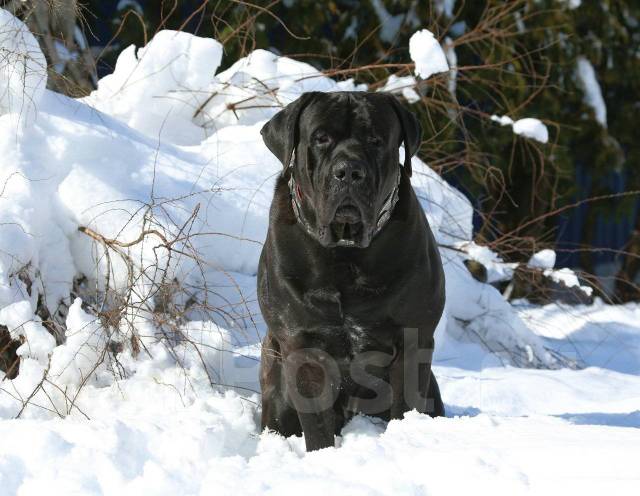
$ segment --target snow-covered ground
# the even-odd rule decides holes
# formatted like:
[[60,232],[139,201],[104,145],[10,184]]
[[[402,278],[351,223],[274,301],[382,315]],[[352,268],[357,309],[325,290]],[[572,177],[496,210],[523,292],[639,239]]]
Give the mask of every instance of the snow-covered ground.
[[[438,349],[436,366],[449,418],[435,419],[413,413],[386,426],[360,416],[345,428],[337,448],[306,454],[302,438],[285,439],[259,430],[258,395],[211,389],[200,367],[193,363],[185,375],[160,345],[152,348],[153,359],[145,359],[131,378],[103,387],[88,386],[79,398],[79,405],[63,420],[52,414],[0,421],[0,494],[60,494],[298,494],[446,494],[637,494],[640,478],[637,458],[640,440],[640,341],[637,323],[640,318],[640,306],[562,309],[552,305],[542,308],[522,308],[521,316],[564,351],[575,348],[591,366],[582,370],[544,370],[504,367],[477,345],[454,342]],[[255,388],[255,364],[237,363],[244,367],[245,387]]]
[[[112,75],[102,79],[96,92],[80,101],[44,90],[41,56],[0,58],[0,323],[20,342],[20,374],[12,381],[0,371],[0,495],[63,494],[370,494],[637,494],[640,477],[640,305],[608,306],[599,301],[588,307],[509,305],[495,289],[472,278],[463,263],[465,258],[481,259],[494,278],[508,277],[513,269],[488,250],[471,243],[471,208],[468,201],[416,157],[412,180],[442,249],[447,279],[447,308],[437,334],[435,365],[449,417],[436,419],[414,413],[387,425],[359,416],[345,428],[336,448],[306,454],[301,440],[259,431],[260,398],[257,377],[260,337],[265,332],[255,298],[255,276],[273,183],[281,167],[263,145],[258,131],[267,118],[304,91],[365,90],[351,81],[335,82],[305,64],[259,50],[219,73],[222,47],[214,41],[167,31],[159,33],[145,49],[125,48]],[[0,47],[28,54],[34,51],[33,41],[20,25],[2,13],[0,25],[23,37],[0,36]],[[41,319],[55,321],[55,340]]]

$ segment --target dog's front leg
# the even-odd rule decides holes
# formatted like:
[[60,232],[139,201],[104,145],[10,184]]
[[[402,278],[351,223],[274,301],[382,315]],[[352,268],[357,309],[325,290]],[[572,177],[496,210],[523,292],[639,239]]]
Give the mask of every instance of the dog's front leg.
[[334,446],[335,416],[333,405],[339,393],[341,379],[339,369],[332,357],[321,350],[313,348],[292,350],[286,354],[284,362],[284,371],[287,390],[287,397],[297,412],[304,434],[307,451],[311,451]]
[[390,369],[390,381],[393,393],[393,402],[389,417],[396,419],[401,418],[408,411],[414,409],[421,413],[426,413],[432,416],[444,416],[444,409],[436,380],[431,370],[431,366],[434,346],[433,338],[426,332],[411,328],[404,328],[401,351],[397,359]]

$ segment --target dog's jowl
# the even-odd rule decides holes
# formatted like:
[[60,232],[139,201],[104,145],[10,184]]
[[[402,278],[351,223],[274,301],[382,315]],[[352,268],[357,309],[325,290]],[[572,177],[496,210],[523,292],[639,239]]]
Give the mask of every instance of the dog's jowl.
[[[444,306],[444,276],[439,253],[429,225],[410,183],[412,157],[422,140],[418,120],[390,94],[348,92],[340,93],[306,93],[272,118],[261,130],[266,146],[283,164],[270,212],[269,232],[261,255],[258,279],[259,304],[269,329],[263,343],[261,373],[263,426],[287,436],[304,434],[307,450],[334,446],[334,437],[354,414],[361,413],[386,419],[401,418],[404,412],[414,409],[435,416],[444,415],[444,408],[431,366],[435,330]],[[401,162],[398,158],[401,144],[405,152]]]

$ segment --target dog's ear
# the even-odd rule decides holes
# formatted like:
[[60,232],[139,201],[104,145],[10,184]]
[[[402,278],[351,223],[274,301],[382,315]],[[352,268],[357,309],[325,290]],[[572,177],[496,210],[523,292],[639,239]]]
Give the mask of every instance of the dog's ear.
[[304,108],[317,94],[317,92],[308,92],[303,94],[296,100],[288,105],[280,111],[265,124],[260,131],[264,142],[273,155],[277,157],[283,165],[285,171],[290,163],[294,151],[298,143],[299,135],[298,125],[300,116]]
[[394,95],[388,94],[390,102],[400,122],[405,153],[404,168],[409,178],[412,174],[411,157],[417,152],[420,146],[422,137],[422,129],[420,124],[415,115],[404,107]]

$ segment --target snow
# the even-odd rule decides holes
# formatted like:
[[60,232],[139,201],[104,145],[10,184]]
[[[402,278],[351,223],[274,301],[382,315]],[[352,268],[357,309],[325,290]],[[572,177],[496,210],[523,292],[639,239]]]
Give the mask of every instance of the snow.
[[44,56],[35,38],[24,24],[5,10],[0,9],[0,116],[8,114],[13,118],[16,128],[35,120],[38,104],[46,85],[47,76],[46,63]]
[[548,129],[539,119],[533,118],[525,118],[515,121],[507,116],[492,115],[490,118],[492,122],[496,122],[503,126],[511,125],[515,134],[538,141],[542,143],[547,143],[549,138]]
[[100,322],[83,310],[81,298],[77,298],[71,306],[66,321],[66,339],[64,343],[54,348],[51,358],[50,374],[56,378],[58,384],[71,387],[82,383],[86,378],[106,384],[110,381],[100,381],[99,376],[107,373],[105,361],[102,355],[107,345],[104,341],[108,338],[102,331]]
[[549,269],[553,269],[555,265],[556,261],[556,254],[554,250],[548,249],[544,249],[540,251],[535,253],[530,259],[527,266],[534,268]]
[[561,283],[570,288],[573,287],[578,288],[586,294],[590,296],[593,292],[593,288],[585,285],[581,285],[579,280],[575,272],[567,267],[556,270],[551,270],[547,269],[543,271],[544,275],[549,277],[556,282]]
[[[435,370],[450,417],[435,420],[413,412],[387,425],[358,416],[343,431],[336,448],[305,454],[303,440],[260,431],[258,373],[261,337],[265,330],[256,302],[256,270],[275,178],[282,167],[263,144],[258,131],[267,118],[305,91],[365,90],[352,81],[336,82],[305,64],[258,49],[219,73],[221,47],[216,41],[163,31],[143,48],[125,48],[112,75],[102,79],[96,93],[77,101],[46,90],[36,96],[38,117],[17,126],[10,114],[0,116],[0,181],[0,322],[20,341],[20,373],[14,381],[0,375],[0,483],[3,495],[58,494],[283,494],[304,493],[394,494],[523,493],[634,494],[639,476],[634,455],[640,446],[640,305],[610,306],[599,301],[588,307],[510,305],[493,286],[474,280],[463,262],[472,257],[487,265],[491,281],[509,279],[512,268],[487,248],[472,243],[472,207],[465,197],[416,157],[412,158],[414,187],[440,245],[447,278],[447,307],[436,336]],[[53,339],[41,317],[44,307],[63,331]],[[180,319],[163,312],[163,304],[182,310]],[[108,249],[90,233],[121,243]]]
[[449,66],[444,52],[438,41],[434,37],[433,33],[426,29],[422,29],[411,36],[409,43],[409,49],[410,57],[415,64],[415,73],[423,79],[427,79],[434,74],[445,72],[449,71]]
[[135,0],[119,0],[116,8],[119,12],[128,9],[132,9],[141,14],[143,13],[143,9],[139,3]]
[[499,123],[502,126],[513,125],[514,121],[510,117],[506,116],[503,116],[493,115],[490,117],[491,121]]
[[453,40],[449,37],[446,37],[444,41],[444,48],[445,54],[448,64],[451,69],[449,74],[448,89],[453,98],[456,98],[457,81],[458,71],[457,65],[458,63],[457,57]]
[[543,275],[558,283],[562,283],[569,288],[575,287],[583,291],[586,295],[591,295],[594,290],[590,287],[585,285],[581,285],[577,275],[569,268],[562,268],[554,270],[556,259],[556,254],[554,250],[548,249],[544,249],[534,254],[527,263],[529,267],[542,270]]
[[440,15],[444,14],[448,18],[453,18],[453,12],[455,4],[455,0],[435,0],[434,4],[435,8],[437,14]]
[[535,118],[524,118],[513,122],[513,132],[518,135],[533,139],[542,143],[547,143],[549,138],[547,127],[539,120]]
[[[99,81],[98,89],[86,100],[92,107],[126,122],[130,127],[177,144],[194,144],[206,136],[203,130],[192,122],[192,117],[200,103],[198,96],[205,91],[222,59],[222,45],[215,40],[190,36],[188,33],[166,30],[157,34],[146,47],[138,49],[132,45],[125,49],[118,58],[114,72]],[[145,84],[149,79],[153,80],[153,85]]]
[[582,0],[559,0],[567,6],[572,10],[577,8],[581,6],[582,4]]
[[578,84],[584,93],[584,103],[593,109],[596,119],[603,127],[607,128],[607,111],[601,88],[598,82],[594,68],[590,61],[585,56],[578,56],[577,61],[576,76],[577,74]]
[[[287,439],[257,430],[256,406],[235,393],[192,392],[167,364],[166,357],[154,349],[154,360],[117,388],[87,388],[79,406],[92,420],[88,421],[76,411],[65,419],[25,419],[0,421],[0,469],[6,494],[33,494],[45,487],[55,494],[200,494],[240,492],[244,494],[291,494],[302,489],[311,494],[347,491],[351,494],[457,494],[475,491],[495,494],[601,494],[605,488],[619,495],[634,494],[639,479],[634,454],[640,444],[640,388],[637,366],[640,361],[636,323],[640,313],[638,305],[612,308],[600,303],[594,307],[577,308],[578,317],[555,305],[521,308],[523,316],[551,340],[562,339],[567,347],[575,337],[586,360],[602,360],[601,367],[555,371],[502,367],[488,361],[478,364],[449,355],[440,355],[435,366],[451,416],[440,420],[413,413],[386,426],[358,416],[343,431],[337,448],[304,454],[302,438]],[[606,322],[610,331],[627,325],[627,343],[636,345],[622,355],[615,339],[607,350],[597,349],[578,335],[587,331],[595,339],[602,338],[602,324]],[[91,460],[91,470],[85,470],[87,460]],[[457,355],[464,352],[456,345]]]
[[[234,424],[224,425],[229,434],[223,441],[221,432],[210,428],[217,418],[202,405],[181,412],[182,420],[166,414],[152,422],[139,421],[126,424],[112,420],[97,423],[95,430],[87,431],[87,423],[71,420],[65,424],[51,422],[41,425],[38,437],[33,435],[35,426],[29,421],[10,421],[2,443],[15,455],[5,460],[6,473],[11,477],[8,487],[22,490],[21,494],[34,494],[45,489],[55,494],[172,494],[259,494],[280,495],[299,494],[320,495],[329,493],[363,495],[408,494],[464,494],[472,491],[484,494],[600,494],[607,489],[618,495],[630,493],[637,481],[637,472],[627,454],[636,449],[639,437],[637,429],[617,427],[606,430],[591,425],[574,425],[561,418],[497,418],[484,414],[463,418],[434,420],[410,413],[405,420],[391,422],[385,430],[365,419],[357,419],[345,431],[341,447],[304,455],[298,445],[267,434],[245,446],[235,437],[249,429],[241,410],[231,411],[240,417]],[[61,463],[58,467],[37,452],[54,454]],[[73,470],[90,459],[92,469],[88,471]],[[465,467],[464,476],[452,476],[452,467]],[[233,456],[215,456],[228,450],[238,451],[246,453]],[[16,464],[31,450],[28,466]],[[508,460],[501,459],[499,452],[510,451]],[[594,443],[585,446],[583,436],[589,436]],[[193,417],[205,418],[200,425]],[[611,477],[612,472],[620,475],[616,480]]]
[[492,283],[511,279],[514,271],[518,264],[505,262],[495,252],[491,251],[488,247],[479,245],[472,241],[459,246],[466,252],[470,259],[474,260],[482,264],[487,270],[487,282]]
[[12,338],[18,340],[22,338],[24,342],[17,351],[18,356],[25,358],[32,358],[44,362],[52,351],[55,345],[55,340],[51,334],[38,322],[32,321],[32,312],[31,305],[26,301],[20,301],[7,306],[0,310],[0,323],[9,329]]
[[379,20],[381,25],[380,33],[379,35],[381,40],[388,43],[392,42],[397,35],[403,23],[405,17],[403,14],[391,15],[386,9],[382,0],[370,0],[371,5]]
[[416,82],[415,78],[411,76],[398,77],[392,74],[390,75],[385,84],[379,91],[388,92],[396,94],[401,94],[407,102],[411,104],[420,101],[420,97],[415,90]]

